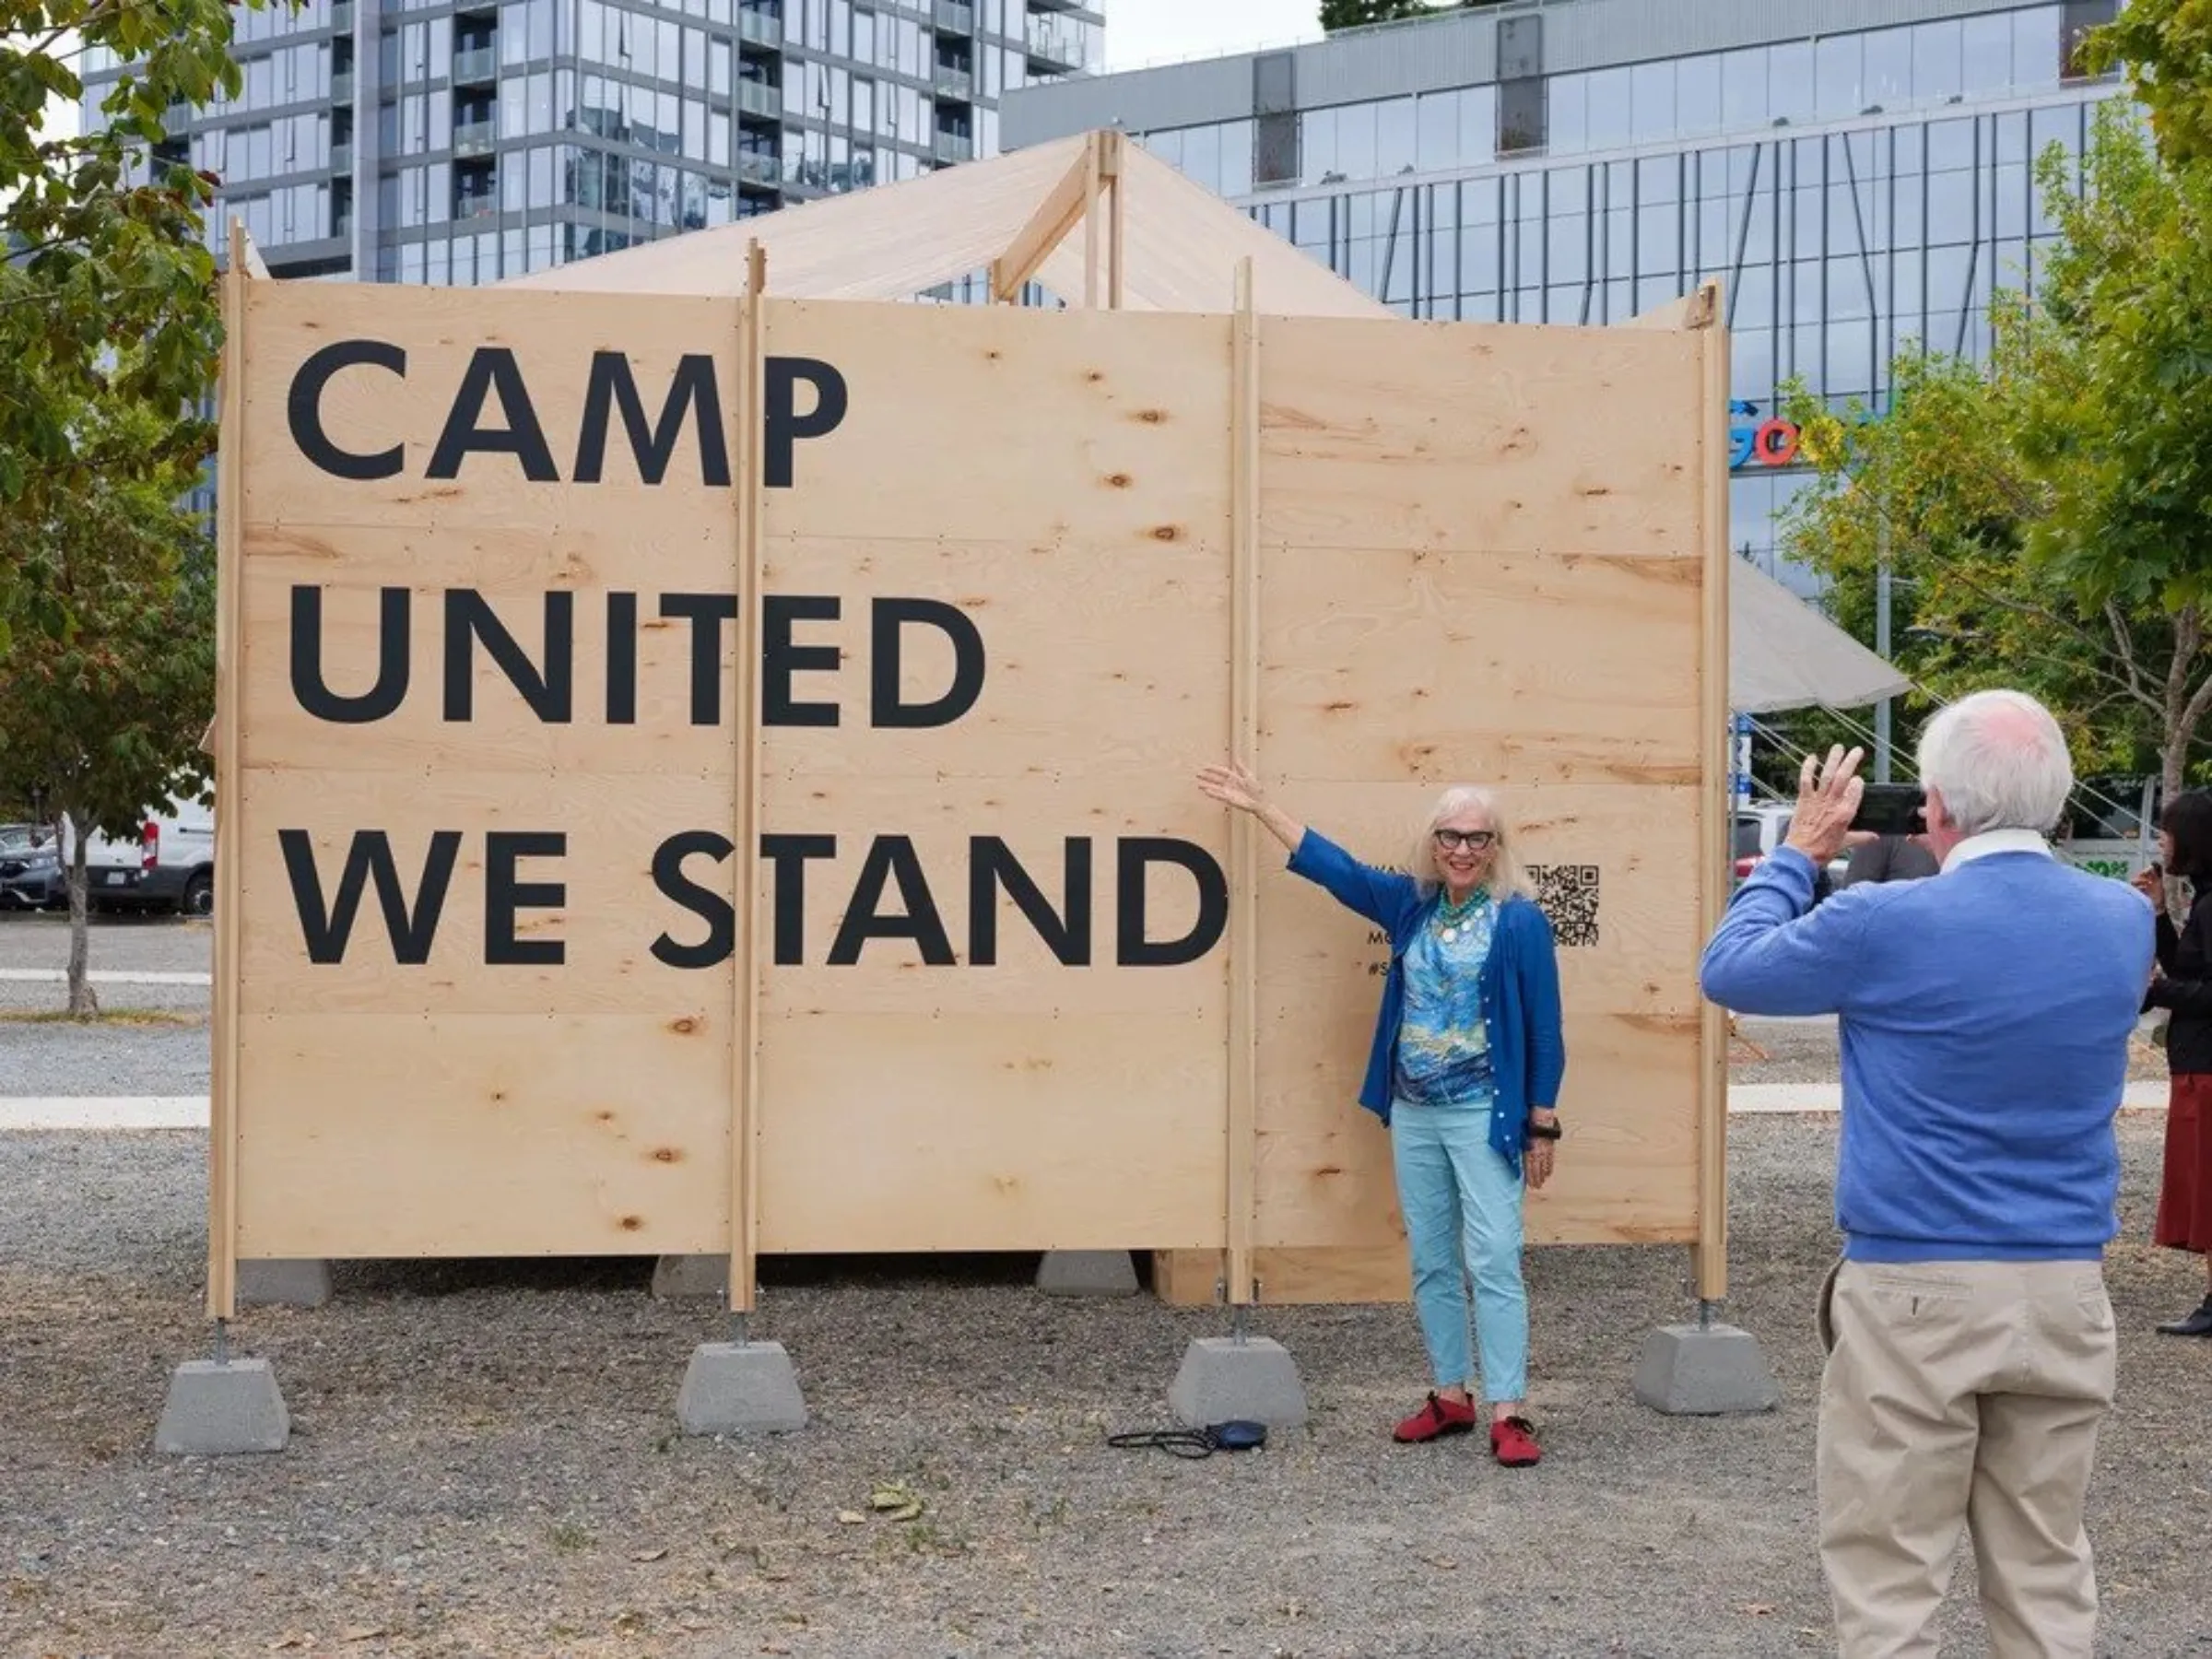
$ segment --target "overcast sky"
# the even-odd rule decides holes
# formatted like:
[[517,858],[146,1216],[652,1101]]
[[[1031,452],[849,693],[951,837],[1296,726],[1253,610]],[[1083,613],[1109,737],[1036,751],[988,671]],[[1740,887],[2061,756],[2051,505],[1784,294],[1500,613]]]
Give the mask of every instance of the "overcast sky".
[[1119,70],[1159,61],[1213,55],[1319,38],[1318,0],[1105,0],[1107,69]]

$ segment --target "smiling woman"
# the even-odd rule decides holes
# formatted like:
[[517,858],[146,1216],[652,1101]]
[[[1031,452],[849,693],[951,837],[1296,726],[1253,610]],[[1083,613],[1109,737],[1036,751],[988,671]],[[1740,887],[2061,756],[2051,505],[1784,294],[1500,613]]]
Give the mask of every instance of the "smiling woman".
[[1489,792],[1464,784],[1445,790],[1434,804],[1404,875],[1363,864],[1270,802],[1252,772],[1236,763],[1202,769],[1198,785],[1210,797],[1252,815],[1291,852],[1289,867],[1387,933],[1391,956],[1360,1102],[1390,1127],[1397,1194],[1411,1255],[1415,1300],[1435,1384],[1423,1406],[1395,1428],[1399,1441],[1424,1441],[1472,1430],[1479,1417],[1469,1385],[1477,1373],[1469,1346],[1465,1277],[1474,1277],[1481,1385],[1491,1404],[1490,1443],[1498,1462],[1516,1467],[1539,1461],[1534,1427],[1524,1415],[1529,1323],[1521,1265],[1524,1190],[1549,1179],[1559,1133],[1554,1110],[1565,1065],[1555,945],[1549,924],[1525,889],[1507,824]]

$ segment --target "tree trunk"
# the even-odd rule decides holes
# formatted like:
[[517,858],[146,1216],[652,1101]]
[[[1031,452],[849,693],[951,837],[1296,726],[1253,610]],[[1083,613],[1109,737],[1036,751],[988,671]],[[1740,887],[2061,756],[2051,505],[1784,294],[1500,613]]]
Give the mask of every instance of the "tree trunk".
[[78,814],[72,811],[64,814],[71,830],[72,848],[67,873],[70,922],[70,946],[67,969],[67,1013],[73,1018],[89,1019],[99,1015],[98,999],[88,982],[88,832]]

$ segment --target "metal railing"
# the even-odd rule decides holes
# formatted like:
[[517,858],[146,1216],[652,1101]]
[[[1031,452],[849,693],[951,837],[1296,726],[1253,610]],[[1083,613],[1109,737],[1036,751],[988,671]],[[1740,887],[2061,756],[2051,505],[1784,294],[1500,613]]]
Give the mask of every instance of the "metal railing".
[[936,95],[966,100],[972,99],[972,76],[969,71],[939,64],[933,67],[933,86]]
[[974,143],[971,136],[941,131],[935,133],[933,147],[934,157],[938,162],[950,164],[971,160],[974,154]]
[[975,31],[974,9],[966,0],[934,0],[934,19],[936,29],[961,35],[972,35]]
[[783,38],[783,25],[780,16],[741,8],[736,15],[736,29],[741,40],[747,42],[771,47],[780,47]]
[[782,159],[775,155],[742,150],[738,155],[735,170],[741,181],[754,184],[773,185],[781,182]]
[[479,84],[497,80],[497,55],[495,47],[488,45],[454,52],[452,78],[455,83]]
[[488,118],[455,124],[453,130],[453,149],[456,157],[487,154],[492,149],[496,136],[496,123]]
[[782,113],[782,100],[780,87],[756,80],[740,78],[736,84],[736,105],[742,112],[764,117],[780,119]]

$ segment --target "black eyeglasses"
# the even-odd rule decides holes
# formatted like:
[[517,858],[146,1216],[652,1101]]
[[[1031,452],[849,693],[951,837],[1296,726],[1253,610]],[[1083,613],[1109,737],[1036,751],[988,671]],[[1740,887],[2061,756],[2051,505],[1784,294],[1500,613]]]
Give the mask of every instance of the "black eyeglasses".
[[1438,845],[1448,851],[1464,845],[1477,852],[1487,849],[1495,843],[1497,837],[1494,831],[1484,830],[1464,831],[1448,829],[1438,829],[1433,833]]

